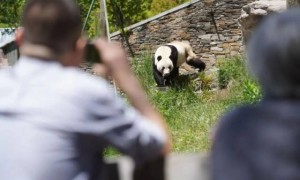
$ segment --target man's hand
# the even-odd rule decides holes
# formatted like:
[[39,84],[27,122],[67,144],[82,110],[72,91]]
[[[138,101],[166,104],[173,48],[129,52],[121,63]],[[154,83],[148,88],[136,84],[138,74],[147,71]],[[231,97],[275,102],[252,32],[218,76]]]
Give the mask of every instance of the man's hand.
[[117,79],[119,75],[123,74],[122,75],[130,73],[131,69],[130,68],[128,59],[126,53],[119,43],[115,43],[117,42],[109,43],[102,39],[98,39],[94,41],[95,48],[96,47],[100,54],[101,61],[105,66],[106,67],[109,74],[113,76],[118,76],[116,77]]
[[145,92],[142,88],[139,82],[132,71],[129,64],[127,56],[124,50],[120,44],[114,43],[109,43],[104,40],[98,39],[94,41],[95,46],[99,52],[102,64],[107,68],[108,72],[114,79],[118,85],[123,91],[127,96],[133,107],[149,120],[158,125],[165,134],[167,138],[167,141],[162,151],[162,154],[168,154],[171,150],[171,141],[170,134],[168,130],[167,126],[163,118],[153,107],[148,100]]

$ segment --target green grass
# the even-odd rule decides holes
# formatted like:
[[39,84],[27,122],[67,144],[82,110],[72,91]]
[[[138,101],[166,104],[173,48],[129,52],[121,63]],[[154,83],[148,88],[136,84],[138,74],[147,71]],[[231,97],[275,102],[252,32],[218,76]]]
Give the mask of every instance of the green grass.
[[[233,85],[229,88],[214,92],[205,91],[200,95],[195,93],[192,80],[191,78],[181,76],[175,86],[165,91],[160,91],[155,88],[156,85],[152,73],[152,65],[151,54],[144,54],[142,58],[133,60],[132,65],[135,72],[147,93],[148,97],[165,118],[171,130],[174,144],[174,151],[179,152],[190,152],[207,151],[210,147],[210,133],[222,114],[234,106],[241,103],[252,103],[257,101],[260,97],[260,91],[255,81],[254,82],[246,72],[244,60],[238,57],[232,59],[220,60],[219,67],[219,80],[225,79],[222,83],[222,87],[226,87],[229,82]],[[199,73],[199,77],[203,78],[203,74]]]
[[[261,94],[256,82],[247,74],[244,61],[242,58],[238,57],[230,59],[219,60],[217,65],[219,69],[218,78],[220,82],[220,90],[216,91],[212,91],[204,90],[202,94],[198,94],[194,92],[193,78],[186,76],[180,76],[174,86],[165,91],[157,90],[155,82],[152,73],[152,55],[145,53],[142,57],[134,59],[132,62],[132,68],[146,91],[149,99],[156,108],[165,118],[171,130],[173,141],[173,150],[176,152],[204,152],[209,150],[211,145],[211,133],[219,118],[227,111],[239,104],[246,103],[253,103],[260,99]],[[205,77],[205,73],[199,73],[199,77],[208,83],[210,82],[211,77]],[[116,151],[109,148],[106,152],[107,155],[115,155]]]

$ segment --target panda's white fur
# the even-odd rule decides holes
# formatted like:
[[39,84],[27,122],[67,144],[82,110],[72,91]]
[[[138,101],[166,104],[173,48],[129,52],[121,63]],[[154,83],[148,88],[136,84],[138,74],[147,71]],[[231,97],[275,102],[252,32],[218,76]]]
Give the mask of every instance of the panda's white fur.
[[[168,74],[173,70],[174,66],[173,62],[169,57],[171,54],[171,49],[167,46],[161,46],[156,50],[155,55],[155,65],[158,71],[164,76],[166,74]],[[161,58],[161,60],[158,60],[159,55]],[[176,64],[175,66],[177,66]]]
[[[174,41],[172,42],[167,44],[167,45],[171,45],[175,47],[176,48],[178,53],[177,64],[174,65],[172,60],[170,58],[171,52],[172,54],[172,49],[169,47],[164,45],[157,48],[156,52],[155,53],[155,62],[154,62],[157,69],[162,75],[163,76],[170,74],[171,71],[173,70],[174,66],[179,67],[185,62],[190,59],[197,57],[193,51],[192,52],[192,48],[189,42],[187,41]],[[158,60],[159,55],[161,58],[161,60]]]

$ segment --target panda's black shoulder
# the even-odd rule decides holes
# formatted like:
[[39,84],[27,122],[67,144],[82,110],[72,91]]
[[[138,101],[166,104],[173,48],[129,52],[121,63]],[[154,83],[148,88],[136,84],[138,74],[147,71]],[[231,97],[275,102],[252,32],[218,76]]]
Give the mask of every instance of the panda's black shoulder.
[[166,44],[168,45],[164,45],[170,48],[171,49],[171,53],[170,58],[172,60],[173,64],[177,64],[178,55],[178,51],[176,47],[175,46],[171,44]]
[[170,48],[172,53],[175,52],[179,53],[178,52],[178,51],[176,47],[177,46],[175,46],[171,44],[165,44],[167,45],[163,45]]

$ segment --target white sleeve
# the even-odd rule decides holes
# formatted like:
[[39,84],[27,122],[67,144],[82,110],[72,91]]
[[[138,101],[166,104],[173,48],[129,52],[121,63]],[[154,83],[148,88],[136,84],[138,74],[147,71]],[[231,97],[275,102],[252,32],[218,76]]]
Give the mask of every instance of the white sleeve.
[[157,157],[160,153],[166,141],[166,136],[158,126],[150,121],[145,119],[141,114],[134,109],[125,105],[121,97],[115,95],[114,91],[106,86],[102,86],[98,91],[99,92],[90,93],[91,97],[90,103],[88,105],[88,122],[84,125],[87,133],[97,136],[99,139],[99,143],[104,142],[116,148],[122,152],[134,158],[138,162]]

